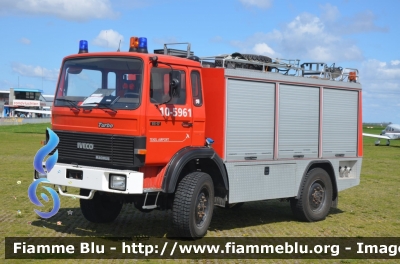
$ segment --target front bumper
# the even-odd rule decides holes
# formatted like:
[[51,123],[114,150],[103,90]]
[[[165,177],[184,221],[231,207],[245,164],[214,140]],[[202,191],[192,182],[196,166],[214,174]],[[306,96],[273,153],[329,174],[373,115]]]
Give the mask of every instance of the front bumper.
[[[142,172],[127,170],[122,170],[85,166],[73,165],[69,164],[57,163],[47,175],[47,179],[50,184],[62,186],[73,187],[105,192],[125,194],[143,194],[143,180],[144,176]],[[126,178],[126,187],[125,191],[112,189],[110,187],[110,174],[124,175]],[[67,178],[67,170],[82,171],[82,179]]]

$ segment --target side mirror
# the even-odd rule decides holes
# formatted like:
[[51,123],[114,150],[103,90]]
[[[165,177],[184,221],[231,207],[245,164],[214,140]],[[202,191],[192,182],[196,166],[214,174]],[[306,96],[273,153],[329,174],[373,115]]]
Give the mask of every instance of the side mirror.
[[171,71],[169,75],[170,79],[169,92],[170,98],[175,97],[179,98],[180,96],[180,92],[181,86],[180,82],[181,78],[181,73],[178,71]]

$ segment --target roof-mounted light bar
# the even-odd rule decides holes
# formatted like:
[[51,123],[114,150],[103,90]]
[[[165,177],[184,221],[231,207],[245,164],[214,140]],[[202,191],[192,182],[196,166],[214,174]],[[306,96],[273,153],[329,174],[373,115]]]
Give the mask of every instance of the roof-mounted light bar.
[[132,52],[136,52],[139,44],[138,37],[131,37],[130,40],[130,46],[129,51]]
[[85,40],[80,40],[79,45],[79,53],[78,51],[79,55],[81,53],[88,53],[88,42]]
[[143,37],[140,37],[139,39],[139,43],[138,52],[143,53],[148,53],[147,46],[147,38]]
[[130,40],[130,46],[129,51],[132,52],[148,53],[147,46],[147,38],[141,37],[131,37]]

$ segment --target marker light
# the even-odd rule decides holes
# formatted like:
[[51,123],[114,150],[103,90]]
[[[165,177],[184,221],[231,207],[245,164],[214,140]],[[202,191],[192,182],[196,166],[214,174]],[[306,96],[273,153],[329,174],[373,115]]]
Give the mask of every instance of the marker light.
[[147,46],[147,38],[141,37],[139,39],[139,43],[138,52],[144,53],[148,53]]
[[357,78],[356,72],[349,72],[349,77],[348,78],[350,82],[356,82]]
[[88,53],[88,42],[85,40],[80,40],[79,45],[79,52],[77,53]]
[[138,37],[131,37],[130,40],[130,48],[129,50],[130,52],[137,51],[137,49],[139,45],[139,41]]
[[147,151],[146,149],[135,149],[134,153],[137,154],[142,155],[146,155]]

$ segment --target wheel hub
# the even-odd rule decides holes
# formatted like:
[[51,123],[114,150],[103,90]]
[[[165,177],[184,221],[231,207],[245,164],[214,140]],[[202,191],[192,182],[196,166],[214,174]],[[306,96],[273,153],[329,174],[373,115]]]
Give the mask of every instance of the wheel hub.
[[315,188],[313,193],[312,195],[314,204],[318,205],[318,206],[322,203],[324,192],[324,190],[320,187],[322,186],[319,186]]
[[315,182],[311,185],[309,195],[309,199],[310,207],[311,205],[313,211],[320,210],[323,206],[325,202],[325,190],[324,185],[321,184],[323,183],[316,181],[318,182]]
[[206,216],[207,212],[207,198],[204,193],[201,193],[198,198],[198,203],[196,209],[197,209],[196,211],[197,219],[197,223],[200,224],[205,216]]

